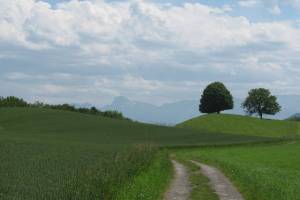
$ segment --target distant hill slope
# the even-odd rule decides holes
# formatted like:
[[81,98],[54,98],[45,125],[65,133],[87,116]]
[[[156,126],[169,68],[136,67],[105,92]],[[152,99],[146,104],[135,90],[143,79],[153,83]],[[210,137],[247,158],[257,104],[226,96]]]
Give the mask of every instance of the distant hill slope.
[[117,97],[113,100],[112,104],[101,108],[101,110],[116,110],[123,113],[125,116],[135,120],[150,123],[174,125],[178,123],[196,116],[199,115],[198,106],[198,101],[190,100],[181,101],[173,103],[169,103],[158,106],[147,103],[140,102],[136,101],[132,101],[125,97]]
[[297,113],[288,118],[290,120],[296,121],[300,121],[300,113]]
[[50,109],[28,108],[0,108],[0,141],[4,139],[16,139],[21,140],[23,139],[37,141],[49,141],[74,143],[109,144],[132,144],[147,143],[170,146],[179,145],[198,145],[210,143],[231,143],[235,141],[257,140],[251,136],[251,138],[220,134],[212,135],[204,131],[184,130],[174,127],[169,127],[146,124],[122,120],[113,119],[99,116]]
[[296,134],[300,134],[300,127],[299,123],[291,121],[283,120],[262,120],[257,118],[245,116],[224,114],[210,114],[208,115],[200,116],[184,122],[177,125],[177,127],[193,129],[194,130],[198,130],[214,132],[236,134],[247,135],[260,136],[273,137],[288,136],[292,136]]
[[[174,125],[194,117],[201,115],[198,110],[199,103],[199,99],[189,100],[185,100],[172,103],[169,103],[158,106],[152,104],[129,100],[128,98],[120,96],[114,99],[111,105],[105,106],[99,109],[104,110],[116,110],[123,113],[127,117],[139,121],[151,123],[166,124]],[[300,96],[294,95],[278,95],[278,101],[282,107],[282,111],[274,116],[268,116],[268,118],[283,119],[287,118],[296,112],[300,112],[300,109],[298,105],[300,101]],[[226,111],[223,113],[232,114],[237,114],[244,115],[244,111],[240,106],[244,99],[236,98],[234,100],[234,109]],[[299,108],[299,110],[296,109]]]
[[[145,179],[134,179],[148,170],[153,174],[151,166],[153,161],[155,165],[164,165],[165,162],[154,162],[154,152],[147,145],[169,146],[204,145],[215,145],[254,142],[270,140],[270,138],[219,134],[211,134],[205,131],[189,130],[172,127],[167,127],[138,123],[125,120],[119,120],[95,115],[49,109],[33,108],[0,108],[0,199],[123,199],[114,197],[124,188],[128,188],[128,184]],[[164,170],[166,166],[162,166],[154,170]],[[160,179],[155,178],[151,185]],[[168,155],[160,158],[166,160]],[[148,179],[143,186],[149,183]],[[161,171],[157,174],[166,172]]]

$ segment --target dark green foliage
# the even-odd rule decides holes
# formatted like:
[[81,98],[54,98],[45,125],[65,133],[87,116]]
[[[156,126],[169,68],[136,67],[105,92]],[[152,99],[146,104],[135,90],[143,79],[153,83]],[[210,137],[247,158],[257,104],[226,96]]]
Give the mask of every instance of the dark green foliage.
[[66,103],[64,104],[55,104],[57,105],[46,104],[38,101],[34,103],[28,103],[22,99],[12,96],[8,97],[5,98],[1,97],[0,98],[0,107],[28,107],[43,108],[68,111],[75,112],[77,112],[87,114],[99,115],[102,116],[112,118],[123,120],[131,120],[128,118],[124,117],[122,113],[117,111],[104,111],[104,112],[99,110],[95,107],[87,108],[77,108],[74,106]]
[[8,96],[10,97],[5,97],[7,98],[0,97],[0,107],[27,107],[28,105],[28,103],[23,100],[23,99],[12,96]]
[[228,90],[224,85],[223,83],[219,82],[215,82],[210,84],[205,88],[205,89],[201,97],[199,108],[199,111],[203,113],[219,113],[222,111],[226,110],[233,109],[233,98],[231,94]]
[[68,104],[59,104],[55,105],[45,104],[38,102],[35,103],[30,105],[32,107],[44,108],[60,110],[75,112],[83,113],[85,114],[89,114],[98,115],[111,118],[120,119],[120,120],[124,119],[129,120],[129,119],[124,117],[123,114],[117,111],[104,111],[104,112],[99,110],[95,107],[87,108],[76,108],[75,106]]
[[267,89],[261,88],[257,88],[259,89],[253,89],[249,91],[248,96],[244,102],[243,102],[242,106],[249,115],[258,114],[262,119],[263,115],[263,114],[274,115],[280,111],[282,107],[278,104],[277,99],[275,96],[271,95],[271,92]]
[[123,115],[121,115],[123,114],[117,111],[106,111],[101,114],[105,117],[108,117],[116,119],[124,119]]

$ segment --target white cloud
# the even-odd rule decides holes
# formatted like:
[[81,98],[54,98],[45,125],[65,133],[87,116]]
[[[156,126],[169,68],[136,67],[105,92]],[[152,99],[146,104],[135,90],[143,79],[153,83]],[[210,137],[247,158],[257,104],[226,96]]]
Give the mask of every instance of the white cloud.
[[246,7],[253,7],[258,5],[259,4],[261,3],[257,0],[241,0],[237,3],[241,6]]
[[240,6],[245,7],[252,7],[263,6],[271,13],[275,15],[278,15],[282,13],[281,7],[285,5],[291,6],[295,8],[300,8],[300,0],[286,0],[282,1],[278,0],[239,0],[238,3]]
[[[276,31],[277,27],[270,24],[251,24],[245,17],[231,17],[225,13],[227,9],[214,8],[200,4],[187,4],[180,6],[161,7],[155,4],[147,3],[143,1],[139,1],[123,3],[107,3],[103,1],[81,1],[75,0],[68,2],[59,4],[55,9],[45,2],[25,1],[16,1],[5,1],[0,17],[1,23],[1,33],[0,38],[7,42],[19,42],[19,44],[30,48],[34,47],[53,47],[57,46],[68,47],[79,47],[83,53],[89,55],[93,54],[107,55],[113,52],[122,54],[124,51],[118,52],[118,49],[126,48],[126,53],[129,50],[135,53],[145,50],[146,48],[187,47],[194,49],[213,49],[234,46],[244,45],[266,36],[265,32],[259,28],[263,26],[268,26],[268,31]],[[273,13],[280,13],[278,5],[271,8]],[[291,29],[289,25],[285,25],[289,30],[299,33],[299,30]],[[279,41],[282,35],[274,35]]]
[[280,15],[282,12],[278,1],[276,0],[239,0],[238,4],[243,7],[256,7],[261,6],[265,7],[267,11],[274,15]]
[[300,0],[286,0],[286,2],[295,7],[300,9]]
[[[0,58],[0,72],[8,72],[6,79],[17,88],[16,84],[21,84],[25,82],[38,91],[37,96],[61,95],[77,96],[76,93],[82,94],[89,99],[100,98],[97,92],[103,96],[129,95],[137,98],[158,99],[163,96],[159,91],[164,91],[166,99],[188,97],[192,92],[196,93],[203,84],[213,80],[220,80],[241,85],[251,85],[273,83],[269,86],[276,88],[279,83],[286,82],[287,76],[290,80],[281,92],[287,91],[289,86],[293,92],[300,92],[293,85],[300,75],[299,68],[300,35],[299,22],[295,21],[252,22],[244,16],[233,17],[228,13],[232,8],[227,6],[219,8],[209,6],[198,3],[186,3],[182,5],[162,5],[139,0],[109,3],[103,0],[99,1],[84,1],[74,0],[67,2],[63,2],[53,7],[43,1],[25,0],[0,0],[0,55],[6,55]],[[257,6],[261,1],[251,0],[238,2],[242,6]],[[275,1],[270,1],[270,9],[276,14],[280,14],[280,8]],[[28,71],[38,71],[39,75],[30,77]],[[186,95],[175,95],[182,92],[186,90]],[[0,91],[5,91],[4,86],[0,86]],[[49,72],[53,74],[48,78]]]
[[281,14],[281,10],[279,6],[278,5],[274,5],[269,9],[272,14],[277,15]]

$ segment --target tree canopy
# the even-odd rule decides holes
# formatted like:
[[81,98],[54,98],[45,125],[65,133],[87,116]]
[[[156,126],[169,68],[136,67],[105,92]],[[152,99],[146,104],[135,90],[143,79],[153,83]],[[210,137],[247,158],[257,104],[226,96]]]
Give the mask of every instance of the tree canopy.
[[231,94],[224,84],[220,82],[213,82],[206,87],[202,94],[199,107],[199,111],[203,113],[219,113],[222,111],[226,110],[233,109],[233,98]]
[[42,108],[60,110],[75,112],[79,112],[80,113],[97,115],[101,116],[106,117],[123,120],[131,120],[128,118],[124,117],[122,113],[117,111],[110,111],[112,110],[104,111],[99,110],[95,107],[87,108],[78,108],[73,105],[67,104],[68,103],[62,104],[57,104],[53,105],[44,103],[38,101],[34,103],[29,103],[24,100],[21,98],[16,97],[12,96],[11,96],[4,98],[5,97],[0,97],[0,108],[3,107],[31,107]]
[[249,115],[258,114],[262,120],[263,114],[274,115],[280,111],[281,107],[277,101],[277,99],[275,96],[271,95],[271,93],[268,89],[262,88],[256,88],[258,89],[253,89],[249,91],[248,96],[245,100],[242,105],[246,113],[251,114]]
[[0,107],[25,107],[29,105],[27,102],[20,98],[15,97],[13,96],[9,96],[5,98],[1,97],[0,98]]

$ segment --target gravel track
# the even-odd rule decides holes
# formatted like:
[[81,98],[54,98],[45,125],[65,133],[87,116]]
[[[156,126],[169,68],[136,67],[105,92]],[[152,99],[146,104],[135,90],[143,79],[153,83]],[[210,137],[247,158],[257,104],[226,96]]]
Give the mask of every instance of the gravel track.
[[230,181],[221,171],[214,167],[204,164],[194,161],[190,161],[201,168],[201,173],[207,177],[210,181],[211,186],[214,190],[218,196],[220,200],[244,200],[244,199],[240,193],[236,188]]

